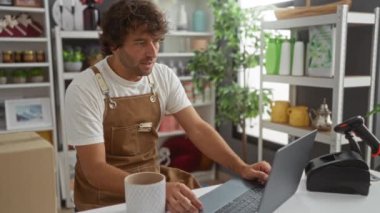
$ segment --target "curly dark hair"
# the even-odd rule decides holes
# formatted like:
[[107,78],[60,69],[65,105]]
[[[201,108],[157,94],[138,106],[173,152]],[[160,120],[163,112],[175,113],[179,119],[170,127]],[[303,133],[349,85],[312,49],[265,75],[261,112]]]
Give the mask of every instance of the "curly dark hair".
[[163,35],[167,33],[168,29],[168,24],[164,15],[151,0],[120,0],[111,6],[103,15],[101,22],[102,33],[100,36],[103,54],[107,55],[112,54],[112,50],[116,49],[122,45],[128,33],[132,32],[142,26],[146,26],[147,32],[153,35]]

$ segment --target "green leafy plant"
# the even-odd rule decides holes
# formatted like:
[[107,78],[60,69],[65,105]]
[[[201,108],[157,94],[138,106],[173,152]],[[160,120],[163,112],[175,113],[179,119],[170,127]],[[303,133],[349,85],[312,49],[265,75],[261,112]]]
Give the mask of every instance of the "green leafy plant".
[[380,112],[380,104],[377,104],[372,111],[371,111],[366,115],[369,116],[370,116]]
[[64,62],[82,62],[85,58],[85,57],[80,47],[77,47],[74,49],[70,47],[66,47],[63,51],[63,56]]
[[11,72],[11,76],[14,78],[20,78],[27,77],[27,72],[24,71],[26,70],[15,70]]
[[4,70],[0,70],[0,77],[6,77],[7,76],[7,72]]
[[[259,113],[259,90],[254,88],[249,88],[245,78],[248,71],[259,64],[260,38],[260,22],[263,10],[268,8],[263,8],[251,10],[242,10],[237,0],[209,0],[209,4],[213,12],[214,20],[214,39],[204,51],[196,51],[194,56],[189,62],[188,69],[192,71],[193,80],[197,90],[202,90],[203,86],[210,82],[215,86],[216,94],[216,119],[217,125],[221,124],[224,120],[228,120],[242,129],[242,146],[243,160],[247,161],[247,136],[245,131],[246,123],[246,119],[256,117]],[[263,90],[263,101],[264,107],[269,106],[270,102],[271,90]],[[236,84],[236,81],[239,74],[243,76],[243,85]],[[247,42],[242,43],[243,40]]]
[[28,71],[29,78],[30,77],[43,76],[44,72],[45,71],[41,68],[34,68]]

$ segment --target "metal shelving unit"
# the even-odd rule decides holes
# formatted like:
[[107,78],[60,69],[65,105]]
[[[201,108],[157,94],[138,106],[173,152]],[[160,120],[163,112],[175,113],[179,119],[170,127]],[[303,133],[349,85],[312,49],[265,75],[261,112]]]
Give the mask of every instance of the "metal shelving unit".
[[[45,63],[0,63],[0,69],[6,70],[10,73],[16,69],[22,69],[36,67],[40,67],[44,69],[45,75],[45,81],[38,83],[29,82],[23,83],[9,83],[0,85],[0,92],[1,102],[5,99],[44,98],[49,98],[51,117],[50,125],[42,127],[32,127],[18,128],[10,130],[6,128],[0,129],[0,138],[2,134],[30,131],[34,131],[38,132],[43,131],[50,131],[52,136],[52,140],[51,142],[55,149],[57,149],[57,133],[55,113],[55,99],[53,79],[53,72],[51,52],[50,25],[50,21],[48,0],[42,0],[43,6],[40,8],[27,7],[9,6],[0,6],[0,18],[6,14],[17,15],[21,13],[26,13],[41,24],[43,28],[43,35],[40,37],[0,37],[0,52],[10,50],[14,51],[33,50],[43,50],[45,54]],[[59,190],[57,190],[57,204],[59,199]],[[59,189],[58,174],[57,177],[57,189]],[[58,168],[57,162],[55,162],[57,166],[55,167]]]
[[[373,109],[374,103],[376,68],[378,50],[377,50],[379,34],[379,8],[375,9],[374,13],[366,13],[350,12],[347,5],[338,6],[337,14],[333,14],[272,21],[263,21],[261,35],[261,73],[260,88],[263,88],[263,82],[269,82],[290,84],[290,91],[291,103],[296,103],[295,96],[297,86],[302,86],[332,89],[332,97],[333,101],[332,110],[332,121],[334,125],[342,122],[344,93],[346,88],[350,88],[369,87],[368,111]],[[298,30],[304,30],[311,26],[318,26],[321,25],[334,25],[336,28],[334,48],[335,52],[333,64],[335,68],[333,78],[302,76],[287,76],[265,75],[263,66],[264,54],[264,30],[291,30],[295,32]],[[373,26],[373,31],[370,74],[367,76],[347,76],[345,72],[346,52],[348,27],[357,26],[369,26]],[[311,128],[298,128],[287,125],[274,123],[264,120],[260,112],[259,120],[260,124],[258,150],[258,159],[262,160],[263,144],[263,128],[270,129],[283,132],[293,136],[302,136],[311,131]],[[318,132],[316,141],[330,145],[330,152],[340,152],[342,144],[346,143],[343,135],[333,132]],[[366,120],[368,128],[372,130],[373,122],[372,116]],[[370,159],[368,149],[367,151],[367,163]],[[259,111],[263,112],[262,103]],[[259,101],[262,102],[262,94]]]

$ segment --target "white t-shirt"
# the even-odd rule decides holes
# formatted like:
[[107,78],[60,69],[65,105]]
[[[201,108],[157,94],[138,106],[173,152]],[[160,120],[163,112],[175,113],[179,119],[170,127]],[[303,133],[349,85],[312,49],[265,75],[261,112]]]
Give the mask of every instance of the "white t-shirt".
[[[105,108],[104,100],[105,96],[103,95],[97,82],[93,71],[89,68],[77,75],[66,90],[64,113],[64,128],[67,143],[73,146],[100,143],[104,142],[103,125],[103,116]],[[154,88],[159,97],[161,112],[161,118],[166,114],[173,114],[191,105],[191,103],[187,97],[180,81],[173,71],[165,65],[161,64],[155,64],[151,74],[154,84]],[[95,64],[108,85],[111,97],[115,97],[130,96],[149,93],[151,92],[148,82],[148,77],[144,77],[137,82],[128,81],[122,78],[112,71],[107,62],[107,58]]]

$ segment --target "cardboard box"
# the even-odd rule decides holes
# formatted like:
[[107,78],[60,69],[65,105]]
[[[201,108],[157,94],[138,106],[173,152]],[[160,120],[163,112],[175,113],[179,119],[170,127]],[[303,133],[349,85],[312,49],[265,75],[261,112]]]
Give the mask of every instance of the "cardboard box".
[[0,212],[15,213],[21,212],[36,213],[50,213],[57,212],[56,175],[54,152],[52,145],[37,134],[33,132],[25,132],[21,133],[4,134],[0,135]]

